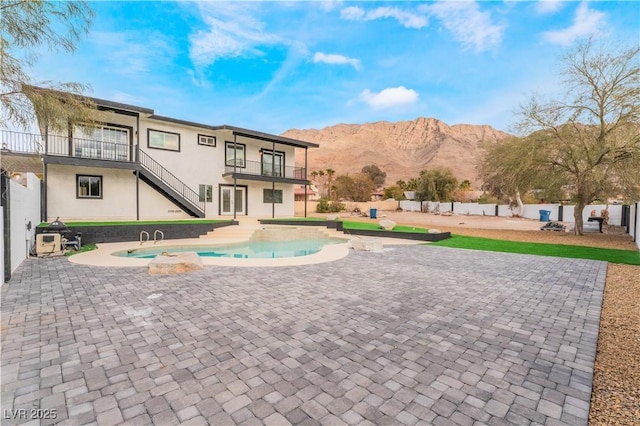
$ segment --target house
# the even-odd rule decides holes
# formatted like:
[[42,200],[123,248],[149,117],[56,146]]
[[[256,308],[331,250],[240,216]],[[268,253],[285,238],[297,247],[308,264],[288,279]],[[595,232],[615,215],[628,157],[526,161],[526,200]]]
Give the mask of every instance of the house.
[[294,195],[295,201],[305,201],[305,196],[307,201],[317,201],[321,198],[320,196],[318,187],[313,184],[307,185],[299,185],[294,188]]
[[[5,159],[37,155],[43,175],[42,210],[43,221],[59,217],[65,220],[122,220],[233,217],[244,216],[263,217],[294,216],[294,187],[310,184],[307,178],[306,149],[319,146],[312,143],[227,125],[216,126],[156,115],[152,109],[99,99],[91,99],[97,106],[96,123],[71,125],[62,135],[44,127],[41,135],[2,131],[2,152]],[[295,149],[305,149],[305,164],[301,167],[295,165]]]

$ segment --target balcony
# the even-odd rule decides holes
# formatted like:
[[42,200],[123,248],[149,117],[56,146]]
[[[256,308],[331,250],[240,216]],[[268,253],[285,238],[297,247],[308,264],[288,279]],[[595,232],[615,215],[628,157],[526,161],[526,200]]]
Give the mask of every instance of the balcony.
[[234,168],[233,160],[226,162],[224,176],[230,176],[237,179],[268,181],[273,181],[287,183],[294,183],[307,184],[307,180],[306,169],[302,167],[284,166],[275,166],[257,161],[245,161],[244,168],[237,164]]
[[136,164],[133,146],[126,144],[56,135],[48,135],[46,139],[42,135],[7,131],[0,131],[2,155],[25,156],[31,156],[35,157],[46,156],[46,162],[52,164],[87,165],[91,163],[105,167],[129,168],[136,169]]

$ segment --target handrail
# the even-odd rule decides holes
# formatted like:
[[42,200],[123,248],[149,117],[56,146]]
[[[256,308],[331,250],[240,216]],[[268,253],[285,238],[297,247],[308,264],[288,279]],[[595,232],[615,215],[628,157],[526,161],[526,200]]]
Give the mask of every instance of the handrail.
[[282,165],[273,167],[269,164],[263,163],[259,161],[250,161],[248,160],[244,162],[244,168],[236,165],[234,169],[234,160],[230,160],[225,163],[225,173],[239,173],[243,174],[264,176],[302,180],[306,180],[306,169],[302,167],[286,166]]
[[3,151],[13,152],[23,154],[28,154],[39,155],[45,152],[45,144],[42,135],[38,134],[16,132],[5,130],[0,130],[0,149]]
[[36,155],[45,154],[49,155],[102,160],[130,162],[134,161],[132,154],[133,147],[128,143],[120,143],[50,134],[45,137],[39,134],[26,133],[0,130],[0,146],[2,150],[15,153]]
[[[141,246],[144,242],[148,242],[150,237],[148,232],[143,230],[143,231],[140,232],[140,244]],[[147,236],[146,240],[143,241],[143,235],[145,235]]]
[[205,202],[200,200],[199,194],[190,188],[183,182],[145,152],[141,150],[138,150],[140,164],[147,170],[176,192],[183,198],[194,206],[198,208],[203,212],[205,208]]
[[[153,235],[154,237],[154,244],[155,244],[160,241],[163,241],[164,237],[164,233],[160,230],[155,230]],[[159,240],[157,240],[156,236],[159,232],[161,239]]]

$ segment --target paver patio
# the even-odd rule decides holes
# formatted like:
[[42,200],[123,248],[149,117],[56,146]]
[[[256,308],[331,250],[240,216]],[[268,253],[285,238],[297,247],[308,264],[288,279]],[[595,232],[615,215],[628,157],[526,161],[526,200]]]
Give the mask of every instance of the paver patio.
[[55,412],[56,419],[42,420],[42,424],[205,424],[457,424],[586,424],[606,268],[604,262],[458,250],[425,246],[399,246],[381,253],[354,252],[337,262],[304,266],[272,268],[207,267],[203,271],[177,276],[149,276],[144,268],[110,268],[75,265],[64,259],[28,259],[2,288],[2,424],[39,424],[28,417]]

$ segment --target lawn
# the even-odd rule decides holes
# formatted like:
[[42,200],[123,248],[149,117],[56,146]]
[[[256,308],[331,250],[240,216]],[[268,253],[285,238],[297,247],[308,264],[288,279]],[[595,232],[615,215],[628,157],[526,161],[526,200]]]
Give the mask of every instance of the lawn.
[[322,221],[326,221],[326,219],[317,217],[291,217],[287,218],[269,218],[265,220],[274,221],[297,221],[302,222],[306,221],[315,222]]
[[[133,225],[146,225],[191,224],[209,224],[230,222],[230,220],[193,219],[183,219],[181,220],[153,220],[131,221],[96,221],[74,222],[64,222],[65,225],[70,228],[74,227],[95,226]],[[46,227],[51,224],[47,222],[43,222],[38,225],[38,227]]]
[[[369,230],[376,231],[383,231],[383,228],[377,223],[366,222],[358,221],[343,221],[343,225],[345,229]],[[424,234],[428,233],[428,229],[411,226],[401,225],[397,225],[393,228],[393,232],[426,233]]]
[[640,265],[640,251],[625,250],[555,244],[522,242],[498,240],[485,238],[457,235],[452,235],[451,238],[437,242],[431,243],[433,245],[456,248],[526,254],[598,260],[616,263],[634,265]]

